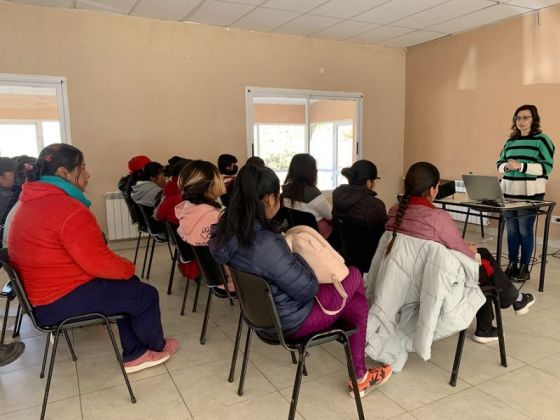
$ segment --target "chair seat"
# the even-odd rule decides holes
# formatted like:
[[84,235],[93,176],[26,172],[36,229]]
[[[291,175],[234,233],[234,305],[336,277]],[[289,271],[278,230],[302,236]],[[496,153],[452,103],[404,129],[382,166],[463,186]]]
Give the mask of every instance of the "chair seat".
[[[91,314],[87,314],[89,315],[73,317],[76,319],[69,322],[66,322],[63,328],[67,329],[92,325],[100,324],[102,322],[99,315]],[[109,315],[99,314],[104,316],[108,321],[115,322],[118,320],[123,319],[128,316],[123,314]],[[59,324],[53,325],[44,325],[42,324],[38,326],[46,332],[53,331],[57,330]]]

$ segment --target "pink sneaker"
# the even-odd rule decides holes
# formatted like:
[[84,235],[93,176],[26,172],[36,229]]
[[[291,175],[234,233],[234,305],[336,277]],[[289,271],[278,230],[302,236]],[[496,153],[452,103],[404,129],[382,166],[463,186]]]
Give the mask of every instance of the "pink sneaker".
[[168,352],[170,355],[175,353],[178,350],[179,346],[178,340],[177,340],[173,338],[166,338],[165,341],[165,345],[162,351],[164,352]]
[[151,350],[147,350],[143,355],[136,359],[128,362],[123,363],[126,373],[132,373],[161,364],[168,360],[170,358],[170,354],[167,351],[157,352]]

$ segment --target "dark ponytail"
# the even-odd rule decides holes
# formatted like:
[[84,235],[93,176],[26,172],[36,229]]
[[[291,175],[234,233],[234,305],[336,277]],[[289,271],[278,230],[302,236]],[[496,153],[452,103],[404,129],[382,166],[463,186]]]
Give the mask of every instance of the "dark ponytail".
[[346,177],[351,185],[365,185],[368,180],[376,180],[378,176],[377,168],[375,164],[370,161],[366,160],[358,160],[350,167],[342,169],[341,174]]
[[237,175],[229,205],[224,212],[218,223],[215,235],[219,246],[223,244],[232,237],[236,237],[241,246],[251,246],[254,239],[254,227],[256,220],[267,228],[271,229],[269,221],[265,218],[265,209],[261,200],[269,194],[274,194],[279,200],[280,184],[279,179],[270,168],[251,165],[245,165]]
[[407,172],[404,183],[405,187],[404,193],[399,201],[399,206],[393,228],[392,238],[387,247],[385,255],[388,255],[392,249],[397,233],[399,230],[411,197],[420,197],[425,196],[430,188],[437,186],[440,180],[439,170],[433,164],[426,162],[417,162],[411,166]]
[[40,153],[35,165],[32,168],[28,167],[25,173],[28,181],[37,181],[42,176],[55,175],[58,168],[63,167],[70,172],[76,168],[80,168],[76,176],[76,180],[79,178],[81,171],[81,166],[84,161],[83,153],[75,147],[67,144],[52,144],[45,147]]

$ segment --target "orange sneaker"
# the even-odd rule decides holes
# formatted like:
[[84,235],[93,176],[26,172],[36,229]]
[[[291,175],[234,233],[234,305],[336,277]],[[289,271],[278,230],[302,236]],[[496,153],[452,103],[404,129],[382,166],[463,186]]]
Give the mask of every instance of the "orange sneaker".
[[165,345],[162,351],[165,352],[169,353],[171,355],[173,354],[178,350],[179,346],[178,340],[173,338],[165,338]]
[[[373,390],[388,381],[392,374],[392,369],[390,365],[387,365],[368,369],[366,379],[361,382],[358,382],[358,386],[360,397],[363,398]],[[352,385],[351,380],[348,381],[349,395],[352,398],[354,398],[354,393]]]

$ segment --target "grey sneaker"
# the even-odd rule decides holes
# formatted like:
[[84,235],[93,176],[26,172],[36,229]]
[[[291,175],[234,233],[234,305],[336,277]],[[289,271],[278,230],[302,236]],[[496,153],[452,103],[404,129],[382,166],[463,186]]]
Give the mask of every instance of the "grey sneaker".
[[524,315],[528,313],[529,312],[529,308],[535,303],[535,299],[533,295],[528,293],[523,293],[522,295],[522,299],[513,303],[513,308],[517,316],[518,315]]

